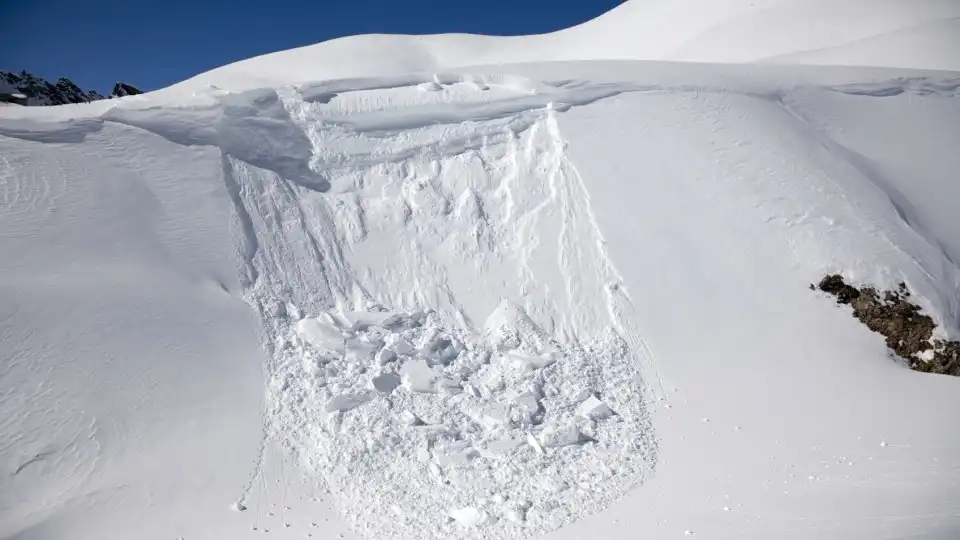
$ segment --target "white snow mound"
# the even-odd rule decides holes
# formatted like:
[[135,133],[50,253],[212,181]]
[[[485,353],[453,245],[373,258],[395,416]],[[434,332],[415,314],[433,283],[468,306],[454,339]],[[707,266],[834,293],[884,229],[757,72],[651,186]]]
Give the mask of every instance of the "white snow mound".
[[[960,71],[960,0],[656,0],[632,0],[595,19],[574,27],[545,35],[506,37],[454,34],[414,36],[394,35],[365,35],[348,37],[246,60],[210,71],[177,85],[181,90],[198,91],[212,86],[231,91],[316,80],[378,76],[416,72],[436,72],[472,66],[580,60],[655,60],[712,63],[771,63],[891,67]],[[440,81],[427,80],[418,86],[419,90],[437,91]]]

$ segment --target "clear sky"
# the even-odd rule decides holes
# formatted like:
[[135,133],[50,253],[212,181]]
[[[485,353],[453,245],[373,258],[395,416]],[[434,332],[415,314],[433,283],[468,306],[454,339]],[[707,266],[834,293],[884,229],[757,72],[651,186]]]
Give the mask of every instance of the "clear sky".
[[109,91],[118,79],[147,90],[160,88],[216,67],[254,56],[359,33],[401,33],[416,34],[458,32],[511,35],[548,32],[583,22],[617,6],[621,0],[313,0],[220,0],[0,0],[0,70],[15,71],[25,70],[52,81],[67,76],[84,89]]

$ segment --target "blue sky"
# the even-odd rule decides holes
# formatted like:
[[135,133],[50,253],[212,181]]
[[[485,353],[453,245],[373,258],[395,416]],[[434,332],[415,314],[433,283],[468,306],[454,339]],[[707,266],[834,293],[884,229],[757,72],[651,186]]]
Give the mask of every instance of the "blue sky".
[[65,76],[84,88],[108,92],[118,79],[148,90],[163,87],[224,64],[262,54],[360,33],[405,33],[414,34],[456,32],[510,35],[548,32],[586,21],[618,5],[620,0],[476,0],[464,2],[433,0],[274,0],[236,0],[232,1],[186,0],[143,1],[139,0],[0,0],[0,70],[17,71],[23,69],[50,80]]

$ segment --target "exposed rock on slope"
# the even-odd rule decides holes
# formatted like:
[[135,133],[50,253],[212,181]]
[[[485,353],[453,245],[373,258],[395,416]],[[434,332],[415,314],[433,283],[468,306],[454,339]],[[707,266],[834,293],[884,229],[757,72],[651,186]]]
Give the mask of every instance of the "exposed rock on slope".
[[900,283],[897,291],[880,291],[867,285],[859,289],[848,284],[838,275],[830,275],[823,278],[819,284],[819,289],[835,296],[839,304],[850,304],[854,311],[853,315],[872,330],[885,336],[887,346],[899,356],[909,362],[911,368],[918,371],[938,373],[960,376],[960,342],[931,339],[936,326],[932,318],[924,314],[918,306],[908,301],[911,295],[905,283]]

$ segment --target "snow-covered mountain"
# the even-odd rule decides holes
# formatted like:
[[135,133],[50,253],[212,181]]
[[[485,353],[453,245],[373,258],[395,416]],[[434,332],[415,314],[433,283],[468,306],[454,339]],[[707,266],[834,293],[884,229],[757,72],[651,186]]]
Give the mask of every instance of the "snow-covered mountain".
[[84,91],[69,79],[61,78],[52,83],[24,71],[17,73],[0,71],[0,94],[20,94],[26,97],[29,105],[37,105],[42,106],[87,103],[105,99],[141,94],[140,90],[130,84],[119,82],[115,85],[112,92],[105,96],[94,90]]
[[194,89],[209,85],[235,90],[316,80],[376,76],[458,68],[469,66],[583,60],[652,60],[706,63],[746,63],[869,66],[960,71],[960,4],[954,0],[791,0],[647,0],[626,2],[608,13],[576,27],[549,34],[508,38],[457,34],[426,36],[386,35],[354,36],[250,59],[204,73],[174,87]]
[[960,532],[960,433],[948,413],[960,405],[960,378],[909,370],[933,358],[932,348],[902,359],[830,295],[809,286],[832,274],[861,289],[872,287],[918,305],[929,320],[902,308],[939,340],[957,340],[960,329],[960,182],[960,56],[957,1],[632,1],[580,26],[543,36],[357,36],[251,59],[136,97],[57,107],[0,108],[0,537],[17,539],[492,538],[954,539]]

